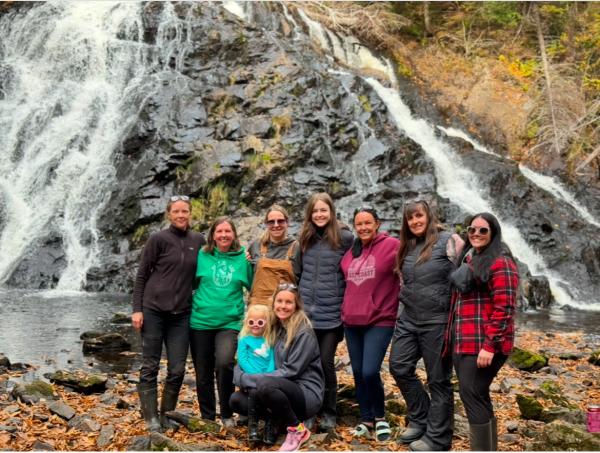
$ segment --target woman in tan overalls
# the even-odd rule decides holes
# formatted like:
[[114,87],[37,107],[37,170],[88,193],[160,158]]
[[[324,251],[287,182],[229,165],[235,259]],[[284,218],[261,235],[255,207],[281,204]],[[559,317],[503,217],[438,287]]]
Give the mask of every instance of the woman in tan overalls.
[[248,250],[251,260],[254,265],[254,277],[249,302],[250,304],[259,303],[270,305],[274,293],[280,283],[297,283],[301,273],[301,258],[300,249],[296,240],[288,236],[288,227],[289,217],[286,209],[276,204],[268,208],[265,217],[265,225],[267,229],[260,239],[251,243]]

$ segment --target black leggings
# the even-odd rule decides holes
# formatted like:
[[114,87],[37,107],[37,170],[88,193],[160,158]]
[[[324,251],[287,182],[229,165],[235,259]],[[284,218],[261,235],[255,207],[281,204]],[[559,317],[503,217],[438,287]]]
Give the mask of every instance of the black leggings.
[[339,326],[331,329],[314,329],[319,345],[321,360],[325,381],[325,389],[324,400],[322,405],[321,412],[324,415],[336,416],[337,382],[337,377],[335,367],[335,355],[338,344],[344,339],[344,332],[343,325]]
[[481,368],[477,368],[477,355],[457,354],[453,354],[453,359],[454,365],[458,379],[460,397],[464,405],[469,423],[474,424],[485,424],[491,420],[494,416],[493,406],[490,396],[489,388],[496,375],[507,359],[506,355],[495,353],[492,362],[489,367]]
[[[306,401],[302,390],[300,386],[289,379],[278,377],[265,376],[261,378],[255,392],[257,415],[262,418],[269,418],[277,423],[287,427],[292,426],[297,426],[301,421],[306,419]],[[248,414],[248,393],[238,391],[231,396],[230,405],[234,412],[244,415]]]

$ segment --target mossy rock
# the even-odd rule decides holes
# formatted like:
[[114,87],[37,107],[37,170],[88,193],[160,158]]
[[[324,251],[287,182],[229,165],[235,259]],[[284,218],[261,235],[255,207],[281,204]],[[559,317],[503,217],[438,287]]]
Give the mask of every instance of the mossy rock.
[[516,368],[520,370],[531,372],[537,371],[547,365],[549,360],[546,356],[519,348],[515,348],[509,358],[509,363]]
[[176,411],[171,411],[164,414],[170,419],[185,426],[188,431],[194,433],[198,432],[205,433],[216,433],[220,432],[222,428],[221,425],[212,420],[203,419],[195,417]]
[[103,374],[89,374],[82,372],[76,372],[72,373],[67,371],[59,370],[51,374],[45,375],[50,381],[72,388],[76,391],[84,394],[101,393],[105,391],[108,378],[108,376]]
[[536,397],[545,399],[550,401],[563,407],[571,407],[568,401],[563,395],[562,391],[559,385],[555,382],[550,380],[546,380],[541,384],[539,388],[535,390],[534,395]]
[[41,399],[51,400],[56,399],[54,392],[53,386],[41,380],[36,380],[30,383],[20,383],[15,386],[12,391],[12,395],[15,399],[19,398],[23,403],[30,404],[36,403]]
[[544,426],[543,430],[535,442],[526,445],[525,449],[532,451],[600,451],[600,435],[589,433],[582,427],[570,424],[560,420],[558,420]]
[[115,313],[114,313],[110,321],[111,323],[116,324],[130,324],[132,319],[130,314],[119,312]]
[[406,415],[407,413],[407,409],[406,404],[395,399],[390,399],[385,402],[385,408],[388,413],[396,415]]
[[535,420],[541,420],[542,415],[544,408],[541,403],[534,398],[526,395],[521,394],[517,394],[516,397],[518,406],[522,417],[526,419]]
[[600,350],[597,350],[593,352],[588,359],[588,362],[596,366],[600,366]]

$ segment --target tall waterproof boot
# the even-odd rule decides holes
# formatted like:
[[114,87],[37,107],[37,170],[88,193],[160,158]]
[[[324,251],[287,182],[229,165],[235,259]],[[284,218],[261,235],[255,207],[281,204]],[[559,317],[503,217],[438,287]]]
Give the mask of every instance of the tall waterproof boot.
[[336,425],[336,418],[337,396],[337,387],[331,388],[326,388],[323,402],[322,411],[320,418],[319,427],[319,431],[323,433],[325,432],[329,433],[335,431]]
[[253,444],[260,441],[261,437],[259,432],[258,421],[258,416],[256,408],[255,391],[251,391],[249,395],[248,402],[248,420],[247,424],[248,428],[248,443]]
[[138,384],[138,390],[141,412],[146,424],[147,430],[153,432],[161,432],[161,426],[158,415],[157,390],[155,386],[149,387],[143,384]]
[[492,417],[491,421],[492,441],[492,451],[498,451],[498,442],[497,423],[497,419],[496,417]]
[[166,417],[167,412],[175,410],[178,399],[179,392],[179,388],[165,383],[163,390],[160,408],[160,423],[163,429],[174,429],[177,425]]
[[492,422],[491,420],[484,424],[469,424],[470,434],[470,451],[495,451],[492,438]]

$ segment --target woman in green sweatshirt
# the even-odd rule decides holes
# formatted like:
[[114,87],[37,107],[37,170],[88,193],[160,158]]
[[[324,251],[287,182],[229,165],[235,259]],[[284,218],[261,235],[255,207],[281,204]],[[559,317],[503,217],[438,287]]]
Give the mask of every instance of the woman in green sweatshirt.
[[219,396],[221,421],[225,427],[233,426],[232,412],[229,406],[229,399],[234,390],[233,379],[234,358],[237,346],[237,337],[242,325],[244,311],[243,288],[249,289],[253,278],[252,264],[246,259],[245,250],[239,243],[235,226],[229,217],[221,217],[216,220],[209,229],[207,244],[199,253],[196,276],[199,282],[193,297],[190,325],[190,342],[196,377],[197,394],[202,418],[214,420],[216,416],[216,406],[214,384],[215,374]]

